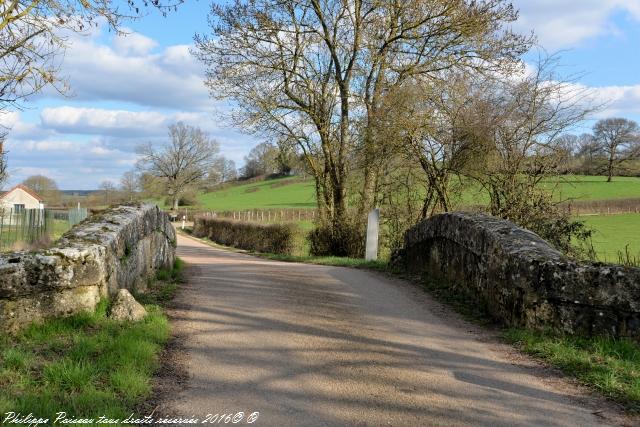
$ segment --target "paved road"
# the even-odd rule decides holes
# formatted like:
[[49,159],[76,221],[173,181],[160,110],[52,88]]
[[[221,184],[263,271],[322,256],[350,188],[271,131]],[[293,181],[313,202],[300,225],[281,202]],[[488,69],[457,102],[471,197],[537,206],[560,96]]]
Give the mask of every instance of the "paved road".
[[178,254],[190,265],[189,282],[179,300],[190,307],[177,311],[175,328],[184,338],[189,383],[168,406],[173,415],[203,417],[208,413],[260,411],[256,426],[434,426],[580,426],[603,425],[603,420],[577,404],[562,391],[538,378],[533,369],[523,367],[475,333],[416,288],[371,272],[343,268],[274,262],[212,248],[189,238],[179,237]]

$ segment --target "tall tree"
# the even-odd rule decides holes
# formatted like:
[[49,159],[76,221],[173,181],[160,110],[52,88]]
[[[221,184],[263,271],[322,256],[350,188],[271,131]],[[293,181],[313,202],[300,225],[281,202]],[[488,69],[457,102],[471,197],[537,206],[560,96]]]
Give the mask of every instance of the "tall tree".
[[157,148],[151,142],[138,148],[140,159],[138,165],[141,170],[148,172],[157,178],[161,179],[165,186],[166,193],[172,200],[173,209],[177,209],[180,197],[189,186],[197,184],[205,178],[212,167],[218,153],[219,147],[218,143],[210,138],[206,133],[199,128],[179,122],[169,127],[169,142]]
[[606,172],[607,174],[607,182],[611,182],[614,173],[626,163],[631,160],[640,158],[640,126],[634,121],[623,118],[610,118],[600,120],[595,124],[593,129],[595,142],[600,150],[605,154],[607,162]]
[[[362,152],[365,171],[362,212],[373,204],[370,183],[375,181],[375,170],[368,167],[371,159],[379,157],[378,146],[368,135],[380,96],[388,88],[416,75],[440,78],[442,70],[452,68],[499,69],[516,64],[520,55],[530,47],[530,39],[511,32],[504,26],[517,18],[517,13],[509,2],[498,0],[475,1],[457,0],[417,0],[399,1],[357,0],[353,1],[331,0],[238,0],[228,5],[211,5],[211,36],[196,35],[197,56],[208,66],[207,83],[214,97],[233,100],[238,107],[233,119],[247,130],[295,142],[303,154],[314,179],[322,219],[334,231],[350,220],[347,214],[348,185],[355,162],[357,149]],[[336,231],[336,239],[344,234]]]
[[557,75],[557,57],[543,57],[536,68],[519,76],[506,76],[500,79],[491,78],[482,80],[472,87],[458,133],[460,140],[479,146],[472,162],[466,164],[463,174],[475,180],[486,192],[489,197],[489,210],[492,215],[504,218],[537,233],[565,252],[571,252],[574,248],[575,237],[582,238],[589,236],[582,223],[574,221],[565,211],[557,208],[552,188],[541,184],[564,171],[566,160],[565,139],[561,136],[582,122],[601,106],[589,104],[591,93]]

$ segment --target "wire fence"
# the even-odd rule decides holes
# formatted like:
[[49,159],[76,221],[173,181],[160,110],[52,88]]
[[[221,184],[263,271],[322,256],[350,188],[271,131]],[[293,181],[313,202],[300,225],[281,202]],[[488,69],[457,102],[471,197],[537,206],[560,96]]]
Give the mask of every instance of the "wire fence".
[[56,239],[76,224],[87,218],[88,212],[86,208],[76,208],[65,211],[46,209],[14,209],[0,208],[0,251],[6,251],[29,248],[35,245],[45,245],[49,242]]
[[202,210],[179,210],[170,214],[173,221],[180,221],[184,218],[187,221],[191,221],[198,216],[207,216],[221,218],[231,219],[248,222],[261,222],[266,223],[283,222],[316,221],[318,214],[317,209],[304,209],[285,208],[281,209],[258,209],[246,210],[224,211]]

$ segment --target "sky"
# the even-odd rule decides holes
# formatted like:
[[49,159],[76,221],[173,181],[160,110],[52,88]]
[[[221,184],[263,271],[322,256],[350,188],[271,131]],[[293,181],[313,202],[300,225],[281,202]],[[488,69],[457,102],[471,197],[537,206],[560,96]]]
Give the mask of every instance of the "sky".
[[[7,186],[18,184],[31,174],[42,174],[54,179],[61,189],[89,190],[98,188],[101,182],[109,180],[117,184],[122,174],[136,166],[135,147],[146,142],[161,143],[166,140],[167,126],[178,121],[201,127],[220,143],[221,154],[241,165],[244,157],[259,140],[226,125],[219,114],[229,106],[210,99],[204,83],[204,68],[189,53],[195,33],[207,33],[208,0],[188,0],[165,18],[154,12],[138,21],[126,23],[129,35],[125,37],[117,36],[102,28],[89,34],[72,36],[62,63],[62,72],[72,89],[64,97],[50,89],[30,99],[23,110],[5,114],[0,121],[11,128],[7,143],[10,178]],[[534,31],[540,43],[548,52],[561,54],[562,73],[580,76],[577,83],[594,92],[597,102],[606,104],[594,119],[616,116],[640,121],[640,0],[513,0],[514,6],[520,10],[520,18],[513,28],[524,33]]]

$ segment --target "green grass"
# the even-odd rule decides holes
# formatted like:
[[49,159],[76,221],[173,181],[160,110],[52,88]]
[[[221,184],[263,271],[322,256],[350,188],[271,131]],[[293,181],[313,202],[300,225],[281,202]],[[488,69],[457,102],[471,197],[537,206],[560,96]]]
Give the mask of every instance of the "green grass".
[[53,225],[50,236],[51,241],[54,242],[60,238],[64,233],[70,229],[69,222],[66,220],[58,220],[53,220]]
[[316,208],[314,184],[310,178],[304,181],[297,178],[278,178],[270,180],[233,186],[217,191],[200,195],[199,200],[206,209],[225,211],[257,209],[300,208]]
[[[626,199],[624,198],[640,198],[640,178],[634,177],[614,177],[611,183],[606,182],[606,177],[600,176],[566,176],[561,179],[558,189],[559,194],[562,199],[593,200]],[[552,183],[547,185],[552,188]]]
[[48,236],[41,236],[40,241],[30,242],[24,242],[23,235],[24,231],[19,229],[19,227],[11,227],[3,226],[0,230],[0,251],[10,251],[15,249],[34,248],[48,246],[58,240],[64,233],[70,229],[68,221],[64,220],[53,219],[51,222],[51,227],[48,231]]
[[[236,185],[217,191],[201,195],[199,199],[204,208],[213,210],[226,211],[256,209],[291,208],[312,208],[316,207],[313,181],[309,178],[303,182],[295,178],[281,178],[253,183]],[[600,176],[570,176],[562,176],[559,181],[547,182],[544,186],[550,189],[558,185],[557,191],[560,198],[565,199],[590,200],[599,200],[633,198],[640,198],[640,178],[632,177],[614,177],[614,182],[606,183],[606,177]],[[460,204],[479,204],[487,202],[487,196],[475,185],[467,183],[461,198]]]
[[618,339],[599,337],[588,338],[530,331],[519,329],[510,329],[505,332],[506,339],[523,351],[536,357],[542,359],[559,368],[565,373],[574,377],[584,384],[594,388],[607,397],[624,405],[633,412],[640,412],[640,344],[627,339]]
[[114,419],[123,419],[130,415],[141,401],[150,395],[152,390],[151,379],[154,372],[159,366],[159,353],[169,337],[170,327],[160,305],[172,298],[182,265],[179,260],[174,269],[165,273],[167,280],[150,282],[150,289],[144,301],[148,314],[142,321],[119,323],[107,318],[108,304],[106,300],[101,301],[94,313],[81,313],[65,318],[32,325],[15,336],[0,335],[0,414],[10,411],[20,412],[24,415],[31,413],[39,417],[54,419],[57,412],[63,411],[76,418],[96,418],[104,415]]
[[629,253],[633,256],[640,258],[640,214],[621,214],[617,215],[607,215],[583,216],[578,219],[585,221],[586,225],[595,231],[592,239],[594,248],[599,259],[603,261],[612,262],[618,262],[618,251],[625,251],[625,246],[628,245]]

